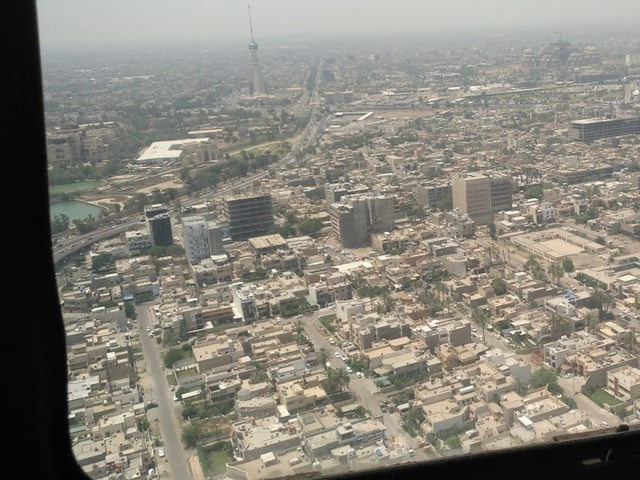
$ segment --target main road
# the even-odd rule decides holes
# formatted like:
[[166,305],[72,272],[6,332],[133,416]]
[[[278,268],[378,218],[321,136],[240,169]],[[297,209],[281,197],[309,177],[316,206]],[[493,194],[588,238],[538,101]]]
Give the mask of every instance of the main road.
[[573,376],[569,378],[558,376],[558,384],[563,390],[566,395],[574,399],[578,410],[584,413],[586,419],[594,430],[615,426],[620,423],[620,419],[614,414],[606,410],[581,393],[581,388],[584,383],[584,378],[577,376]]
[[188,479],[194,477],[188,465],[188,459],[194,454],[182,447],[182,427],[179,422],[180,414],[180,405],[173,401],[173,392],[170,391],[161,357],[161,349],[155,338],[150,335],[146,328],[156,323],[152,307],[145,305],[136,308],[136,312],[140,335],[140,343],[143,351],[145,370],[141,375],[140,383],[144,390],[144,397],[145,405],[150,401],[155,402],[158,406],[147,411],[147,418],[154,428],[159,430],[165,455],[164,459],[156,457],[156,461],[158,465],[158,473],[161,478]]

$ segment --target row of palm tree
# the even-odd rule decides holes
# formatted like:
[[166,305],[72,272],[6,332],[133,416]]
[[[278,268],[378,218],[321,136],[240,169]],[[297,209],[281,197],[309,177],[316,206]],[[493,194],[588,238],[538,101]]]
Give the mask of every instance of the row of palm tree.
[[325,383],[326,388],[328,392],[344,391],[345,387],[350,383],[351,378],[349,374],[345,368],[334,368],[328,367],[326,370],[327,377]]
[[327,391],[332,392],[338,390],[343,391],[345,387],[349,384],[351,378],[345,368],[332,368],[326,364],[330,357],[329,351],[323,347],[316,351],[316,355],[317,361],[322,365],[325,370],[327,377],[325,384]]
[[482,330],[483,339],[483,343],[486,344],[485,330],[490,324],[491,317],[491,313],[488,309],[484,308],[474,307],[471,312],[471,318]]

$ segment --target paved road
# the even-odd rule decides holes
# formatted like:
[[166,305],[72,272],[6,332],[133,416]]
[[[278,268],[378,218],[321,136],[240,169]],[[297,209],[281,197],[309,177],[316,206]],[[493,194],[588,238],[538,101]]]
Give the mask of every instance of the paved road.
[[620,420],[616,415],[605,410],[580,392],[582,386],[585,380],[582,377],[574,376],[570,378],[558,377],[558,385],[562,388],[566,395],[572,398],[576,401],[577,409],[582,411],[593,429],[597,429],[609,427],[619,424]]
[[136,309],[140,335],[140,340],[144,356],[146,368],[140,383],[144,386],[145,402],[152,400],[157,403],[159,407],[148,410],[147,417],[155,429],[160,431],[161,439],[166,456],[164,459],[156,458],[158,465],[158,471],[161,478],[176,479],[182,480],[192,478],[191,470],[188,464],[188,459],[194,453],[184,449],[181,438],[182,430],[179,420],[180,409],[179,404],[173,401],[173,393],[169,390],[160,353],[161,348],[157,343],[156,339],[150,336],[146,329],[155,322],[152,306],[144,305]]
[[[380,401],[386,397],[386,395],[378,393],[378,389],[371,378],[357,378],[354,373],[351,378],[348,388],[363,406],[371,412],[372,417],[383,422],[386,428],[386,437],[393,440],[399,446],[407,450],[414,449],[414,454],[411,458],[407,455],[406,461],[420,461],[430,459],[419,447],[419,439],[411,437],[401,426],[399,413],[383,413],[379,405]],[[324,348],[330,353],[329,362],[333,368],[346,368],[346,363],[340,358],[335,356],[334,352],[342,350],[338,347],[330,344],[323,326],[318,322],[317,311],[302,318],[305,331],[317,350]]]

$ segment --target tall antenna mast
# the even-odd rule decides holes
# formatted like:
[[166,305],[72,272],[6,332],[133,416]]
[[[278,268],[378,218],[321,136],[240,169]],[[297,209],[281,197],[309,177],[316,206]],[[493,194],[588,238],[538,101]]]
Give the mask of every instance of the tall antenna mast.
[[250,6],[250,3],[248,6],[248,11],[250,27],[251,42],[255,44],[254,37],[252,22]]
[[259,68],[258,51],[258,44],[255,42],[251,14],[250,5],[248,5],[248,9],[250,28],[251,40],[249,44],[249,48],[251,56],[252,66],[252,77],[251,82],[252,92],[254,96],[258,95],[258,96],[266,94],[265,87],[265,83]]

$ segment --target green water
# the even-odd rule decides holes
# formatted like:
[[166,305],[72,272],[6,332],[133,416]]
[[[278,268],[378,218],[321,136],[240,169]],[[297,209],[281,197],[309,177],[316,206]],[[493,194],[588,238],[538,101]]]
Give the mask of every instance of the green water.
[[66,202],[61,202],[50,205],[50,216],[52,220],[56,214],[63,214],[68,216],[71,223],[74,220],[82,220],[91,215],[96,218],[100,216],[103,209],[94,205],[76,201],[64,201]]

